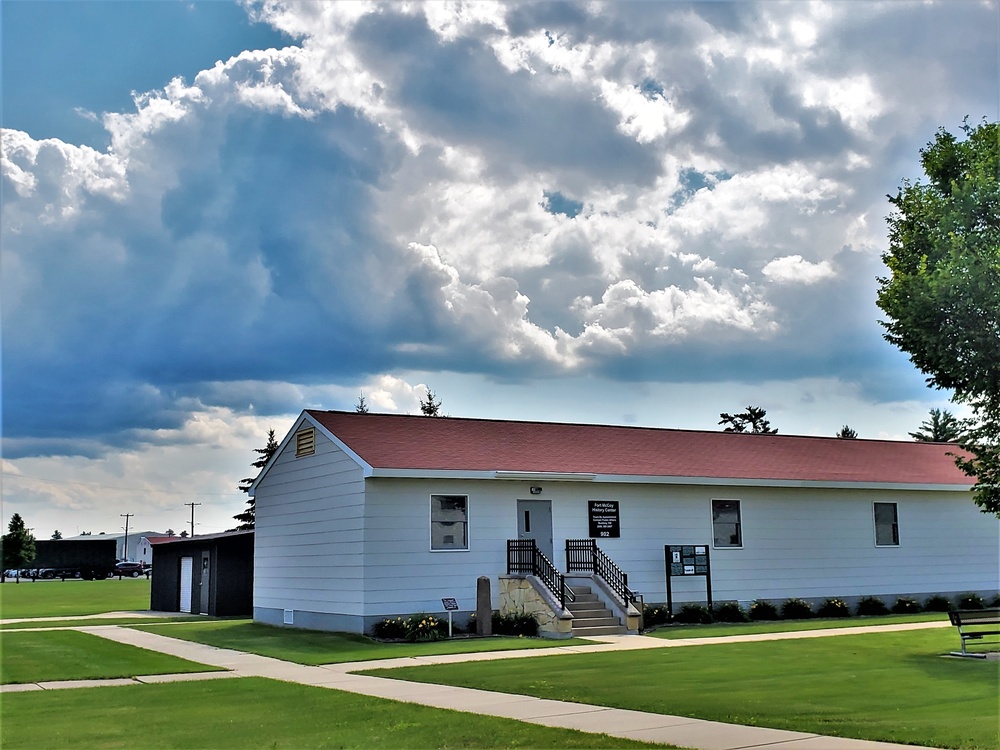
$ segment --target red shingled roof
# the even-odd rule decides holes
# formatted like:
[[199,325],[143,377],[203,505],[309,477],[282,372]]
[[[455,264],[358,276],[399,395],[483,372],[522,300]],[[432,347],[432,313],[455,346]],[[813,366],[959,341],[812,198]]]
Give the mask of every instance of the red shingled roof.
[[971,485],[974,481],[957,469],[950,454],[958,449],[951,444],[750,434],[594,425],[507,421],[307,410],[308,414],[375,469],[389,469],[571,473],[664,477],[938,485]]

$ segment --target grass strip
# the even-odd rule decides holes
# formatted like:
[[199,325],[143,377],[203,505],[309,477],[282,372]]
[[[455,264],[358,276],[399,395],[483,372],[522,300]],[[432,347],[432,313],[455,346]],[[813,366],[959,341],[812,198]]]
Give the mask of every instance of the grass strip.
[[384,643],[356,634],[309,631],[275,627],[244,620],[203,621],[165,625],[133,626],[136,629],[190,641],[272,657],[305,665],[329,664],[405,657],[484,652],[517,649],[549,648],[566,645],[590,645],[594,642],[581,639],[572,639],[560,641],[514,637],[464,638],[432,642],[408,643]]
[[438,683],[727,722],[862,739],[968,750],[996,750],[1000,723],[997,708],[1000,697],[1000,662],[941,657],[956,647],[955,634],[945,629],[750,643],[709,645],[641,651],[544,657],[540,659],[374,670],[365,673],[415,681]]
[[329,748],[649,748],[653,745],[603,735],[546,727],[510,720],[433,708],[259,678],[243,678],[231,680],[7,694],[0,705],[0,745],[6,750],[37,750],[41,748],[93,750],[139,747],[149,750],[180,748],[299,750]]
[[129,616],[111,617],[95,619],[81,619],[31,620],[20,622],[0,623],[0,631],[31,630],[50,628],[83,627],[102,625],[132,625],[177,622],[183,621],[189,618]]
[[132,579],[120,579],[114,578],[96,581],[70,580],[22,581],[18,584],[10,580],[0,585],[0,619],[9,619],[35,617],[70,617],[121,611],[148,611],[150,606],[150,581],[144,578]]
[[71,680],[125,678],[143,675],[218,671],[218,669],[172,656],[115,642],[93,635],[70,630],[4,633],[0,642],[0,684]]
[[820,618],[805,620],[787,620],[741,623],[716,623],[705,625],[673,625],[661,626],[644,634],[654,637],[671,639],[686,638],[703,638],[815,630],[831,628],[844,628],[930,622],[948,622],[947,613],[921,613],[912,615],[895,615],[847,618]]

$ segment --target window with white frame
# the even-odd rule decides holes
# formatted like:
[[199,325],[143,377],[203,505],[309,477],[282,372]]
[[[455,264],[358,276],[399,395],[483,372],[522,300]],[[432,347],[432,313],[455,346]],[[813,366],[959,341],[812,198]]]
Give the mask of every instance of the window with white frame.
[[889,502],[875,502],[873,506],[875,537],[876,546],[899,546],[899,536],[897,504]]
[[464,495],[432,495],[430,499],[430,528],[431,550],[467,550],[469,545],[468,530],[468,497]]
[[742,547],[740,500],[718,499],[712,499],[712,512],[714,547],[719,548],[737,548]]

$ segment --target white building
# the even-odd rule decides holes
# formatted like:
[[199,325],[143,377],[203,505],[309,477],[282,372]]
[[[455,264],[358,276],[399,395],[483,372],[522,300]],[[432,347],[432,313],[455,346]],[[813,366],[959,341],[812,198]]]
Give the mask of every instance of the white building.
[[[251,489],[256,501],[254,617],[258,622],[361,633],[386,616],[442,612],[442,597],[456,597],[464,615],[474,610],[478,576],[491,578],[495,608],[508,567],[508,540],[532,539],[555,567],[566,570],[566,540],[592,540],[628,577],[628,587],[649,603],[666,601],[667,571],[666,545],[687,545],[708,550],[713,601],[768,599],[880,596],[890,605],[899,597],[976,591],[993,596],[999,588],[1000,524],[972,503],[971,481],[954,466],[951,445],[939,444],[352,413],[308,410],[303,412]],[[706,601],[705,576],[670,577],[674,602]]]

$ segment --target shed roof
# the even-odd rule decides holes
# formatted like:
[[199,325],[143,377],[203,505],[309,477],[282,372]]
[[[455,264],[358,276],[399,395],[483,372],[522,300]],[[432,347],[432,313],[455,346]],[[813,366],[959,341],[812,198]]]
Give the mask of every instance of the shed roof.
[[400,470],[587,474],[644,477],[797,481],[801,482],[971,486],[974,481],[957,468],[951,454],[961,451],[954,444],[697,431],[624,426],[489,420],[309,410],[305,413],[333,435],[373,469]]

